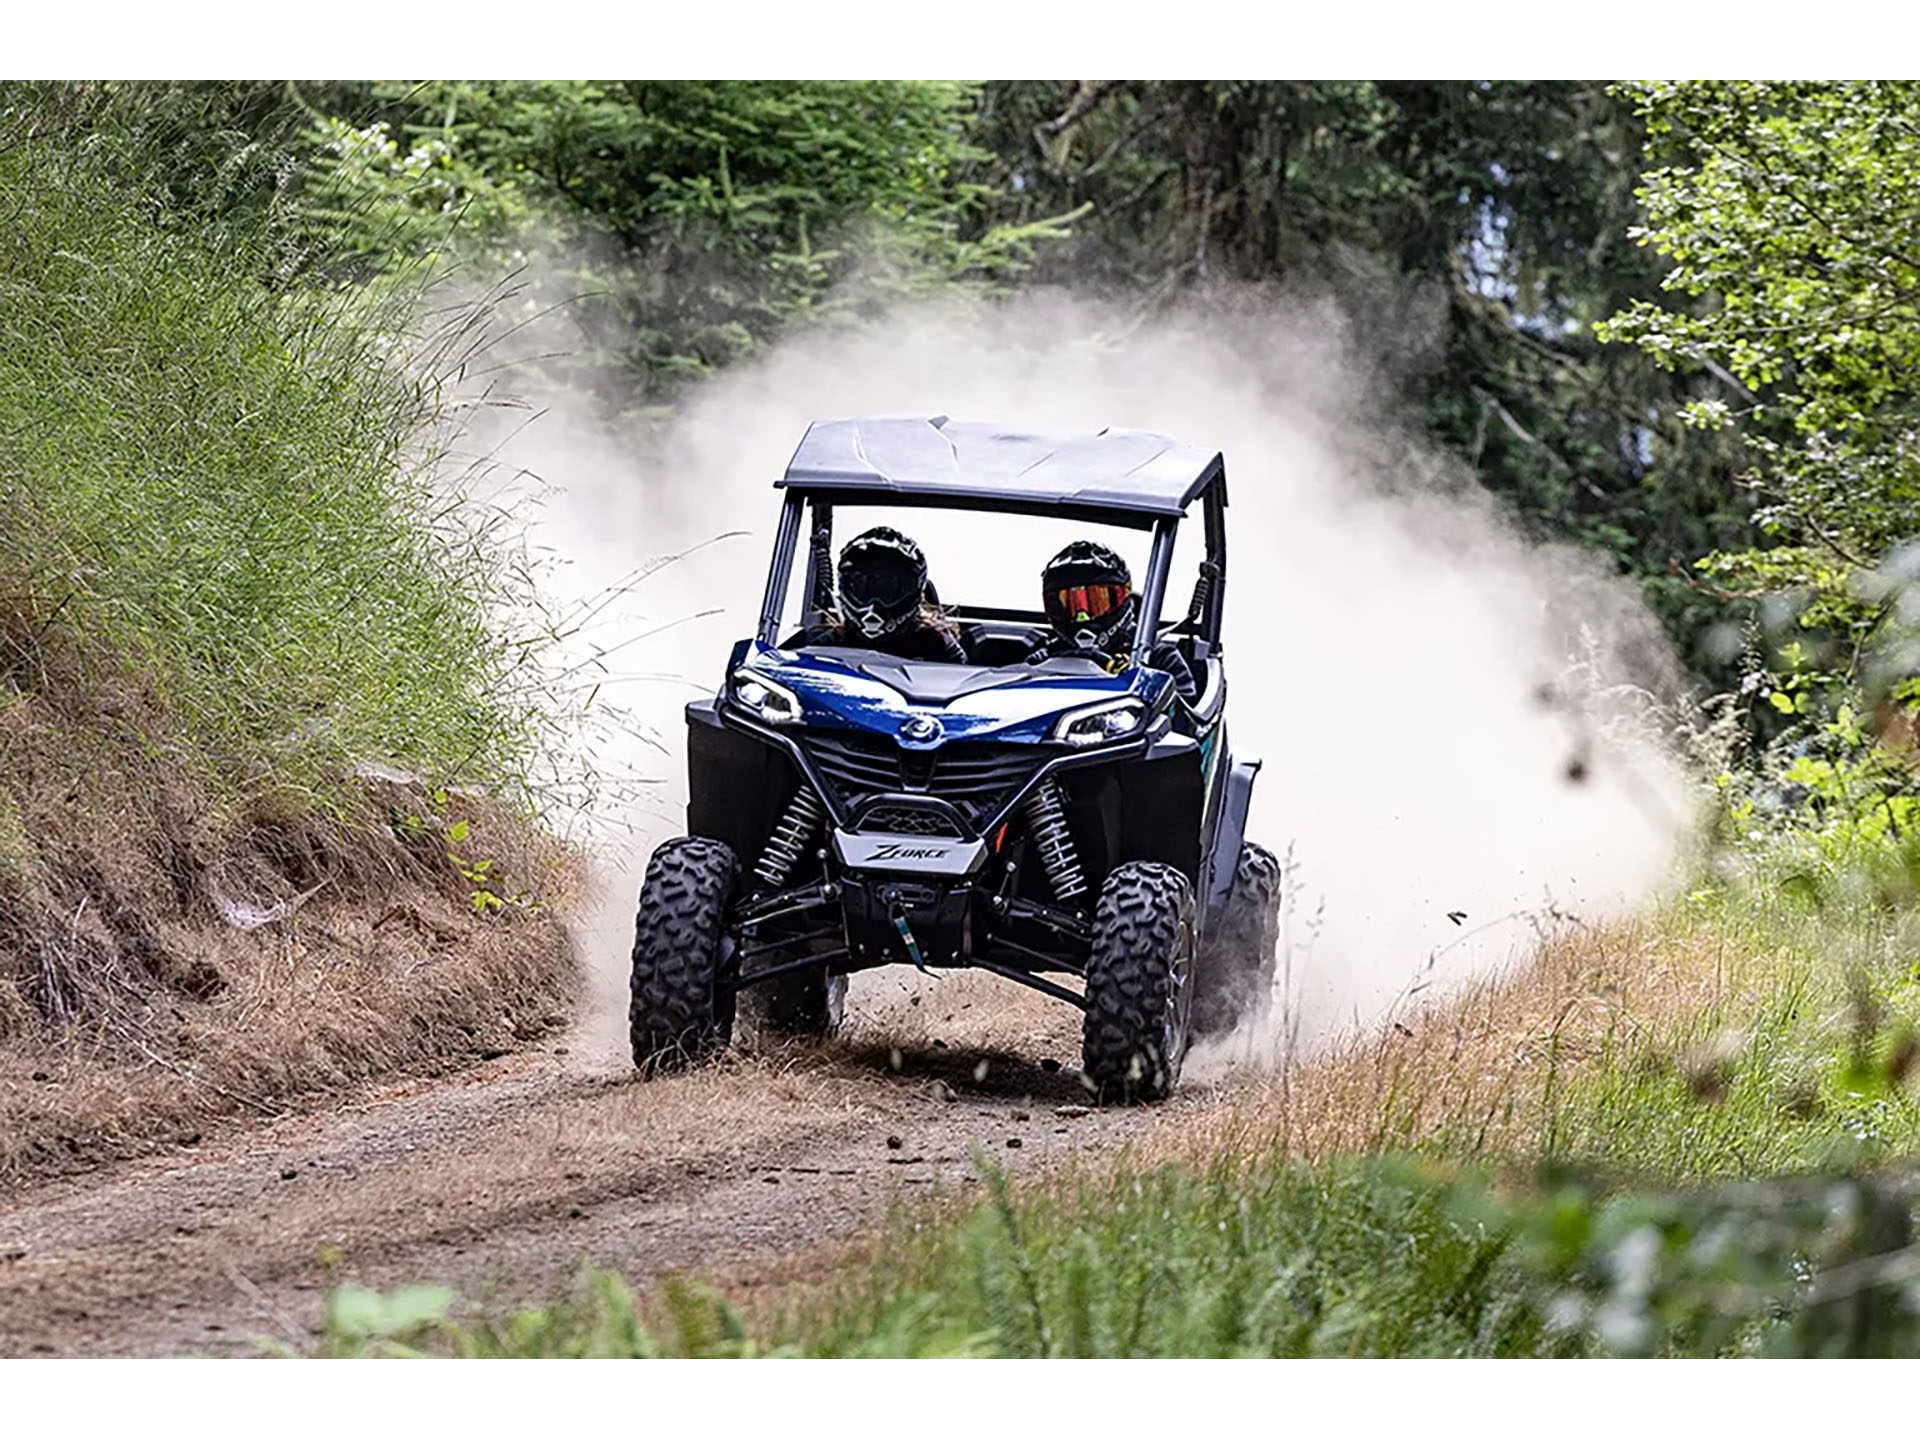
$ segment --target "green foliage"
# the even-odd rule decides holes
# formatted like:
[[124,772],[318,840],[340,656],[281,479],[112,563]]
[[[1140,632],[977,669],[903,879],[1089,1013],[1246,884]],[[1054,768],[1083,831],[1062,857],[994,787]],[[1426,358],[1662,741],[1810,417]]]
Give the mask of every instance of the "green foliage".
[[[439,1287],[411,1287],[384,1296],[354,1285],[341,1286],[328,1300],[319,1352],[328,1358],[414,1358],[431,1355],[467,1358],[782,1358],[801,1353],[793,1346],[767,1346],[749,1336],[735,1308],[709,1290],[674,1278],[663,1284],[650,1326],[630,1287],[616,1274],[590,1270],[583,1276],[585,1295],[571,1302],[519,1310],[501,1319],[466,1322],[454,1317],[454,1295]],[[872,1353],[935,1355],[966,1354],[964,1347],[929,1348],[918,1332],[904,1349],[888,1345]],[[906,1338],[897,1331],[888,1331],[887,1340]]]
[[487,267],[529,264],[559,273],[528,305],[563,302],[584,360],[615,365],[658,396],[744,355],[793,321],[878,304],[959,282],[999,283],[1022,272],[1035,244],[1061,233],[1055,216],[994,226],[983,219],[984,190],[965,176],[984,156],[968,139],[973,91],[945,82],[432,82],[374,87],[382,119],[326,119],[312,132],[319,149],[310,184],[315,212],[367,257],[408,253],[424,239]]
[[1695,82],[1625,87],[1646,122],[1650,154],[1670,162],[1646,172],[1640,192],[1648,220],[1634,235],[1673,262],[1663,288],[1719,299],[1710,316],[1676,315],[1647,302],[1634,307],[1607,327],[1669,366],[1712,357],[1755,391],[1786,385],[1763,404],[1782,407],[1802,435],[1889,437],[1912,411],[1905,373],[1920,356],[1915,308],[1920,266],[1920,87],[1910,83]]
[[497,882],[493,874],[495,862],[491,857],[471,858],[461,851],[469,838],[470,828],[466,820],[457,820],[446,826],[444,833],[448,848],[445,856],[454,869],[470,886],[469,901],[477,914],[483,915],[503,911],[510,906],[531,913],[543,907],[530,892],[522,891],[503,897],[490,887]]
[[397,264],[408,275],[422,261],[429,266],[447,262],[457,253],[481,253],[504,246],[534,221],[535,209],[518,189],[495,181],[444,138],[425,135],[404,152],[385,119],[360,127],[333,116],[317,121],[306,138],[312,148],[302,218],[330,238],[334,254],[357,257],[364,281]]
[[1902,1355],[1920,1348],[1920,1286],[1913,1257],[1911,1186],[1842,1176],[1694,1190],[1617,1190],[1589,1179],[1545,1177],[1541,1185],[1498,1182],[1486,1174],[1388,1158],[1199,1176],[1176,1167],[1083,1187],[1067,1199],[1010,1200],[996,1171],[983,1171],[996,1196],[934,1248],[945,1268],[922,1267],[917,1282],[882,1286],[882,1303],[841,1309],[799,1340],[757,1341],[725,1301],[673,1279],[664,1286],[652,1328],[618,1276],[588,1271],[587,1297],[473,1326],[449,1320],[449,1293],[424,1286],[385,1297],[347,1286],[330,1299],[321,1353],[331,1356],[596,1357],[914,1356],[1088,1357],[1259,1356]]
[[525,650],[491,628],[505,595],[495,536],[469,523],[419,440],[436,397],[407,367],[409,295],[397,291],[379,303],[282,286],[267,228],[207,226],[145,166],[140,98],[111,93],[53,120],[30,92],[0,94],[0,192],[10,217],[0,259],[0,565],[27,635],[7,657],[17,683],[50,683],[46,657],[60,642],[97,669],[88,686],[147,693],[153,704],[122,706],[123,724],[164,727],[149,742],[186,741],[182,754],[231,793],[322,791],[358,760],[386,760],[427,773],[510,785],[528,756],[538,709],[524,679]]
[[[1540,1096],[1545,1132],[1541,1158],[1610,1175],[1649,1177],[1668,1182],[1765,1177],[1878,1163],[1920,1146],[1920,1111],[1906,1087],[1907,1062],[1894,1063],[1901,1036],[1917,1016],[1907,967],[1860,949],[1852,966],[1802,952],[1802,945],[1819,943],[1821,924],[1788,913],[1794,952],[1694,1014],[1662,1018],[1642,1032],[1624,1016],[1600,1046],[1565,1058],[1550,1094]],[[1439,1154],[1475,1154],[1459,1133],[1440,1137],[1432,1147]],[[1797,903],[1782,898],[1783,913]]]
[[1637,576],[1697,670],[1732,681],[1721,622],[1748,609],[1748,593],[1688,573],[1700,554],[1749,548],[1741,434],[1688,428],[1680,416],[1726,409],[1739,393],[1709,371],[1664,371],[1629,347],[1594,344],[1591,323],[1657,294],[1658,258],[1626,238],[1638,216],[1630,172],[1641,129],[1632,105],[1596,84],[1480,82],[432,82],[122,86],[146,105],[140,154],[199,222],[257,230],[286,276],[377,287],[395,261],[425,257],[465,266],[482,286],[513,272],[510,324],[551,316],[519,337],[557,377],[644,413],[795,325],[857,317],[902,296],[1040,283],[1136,295],[1142,305],[1224,280],[1333,290],[1380,369],[1380,394],[1463,459],[1533,532],[1601,547]]
[[424,1353],[410,1342],[443,1325],[454,1297],[451,1291],[437,1286],[410,1286],[384,1295],[353,1284],[338,1288],[328,1299],[324,1320],[323,1353],[335,1357],[361,1356],[412,1357]]
[[1502,1204],[1471,1196],[1472,1209],[1515,1237],[1514,1252],[1528,1292],[1527,1303],[1546,1317],[1548,1333],[1580,1334],[1597,1352],[1618,1355],[1760,1355],[1784,1357],[1910,1355],[1920,1346],[1920,1293],[1910,1276],[1912,1199],[1910,1188],[1863,1178],[1834,1177],[1697,1191],[1612,1193],[1590,1183],[1563,1184],[1541,1198]]
[[[1202,1175],[1179,1167],[1091,1182],[1062,1196],[1007,1197],[996,1171],[985,1172],[995,1198],[976,1212],[959,1235],[969,1263],[940,1271],[953,1278],[936,1286],[945,1322],[991,1335],[995,1353],[1015,1355],[1485,1355],[1535,1352],[1546,1344],[1537,1317],[1509,1302],[1503,1265],[1506,1234],[1452,1214],[1445,1190],[1396,1167],[1283,1165],[1243,1175],[1224,1165]],[[821,1342],[830,1353],[842,1342],[830,1334]]]
[[1667,370],[1718,369],[1739,383],[1741,405],[1695,404],[1685,418],[1703,429],[1738,424],[1761,463],[1762,502],[1754,517],[1765,534],[1783,543],[1760,563],[1745,555],[1708,561],[1719,572],[1763,563],[1770,584],[1806,590],[1852,615],[1832,638],[1835,649],[1858,648],[1854,629],[1877,618],[1860,601],[1856,578],[1920,528],[1920,468],[1911,441],[1920,410],[1910,375],[1920,355],[1920,86],[1910,83],[1694,82],[1623,87],[1646,124],[1651,167],[1640,185],[1647,220],[1633,234],[1671,264],[1662,287],[1680,295],[1711,297],[1711,306],[1682,312],[1641,299],[1599,327],[1604,338],[1633,344]]

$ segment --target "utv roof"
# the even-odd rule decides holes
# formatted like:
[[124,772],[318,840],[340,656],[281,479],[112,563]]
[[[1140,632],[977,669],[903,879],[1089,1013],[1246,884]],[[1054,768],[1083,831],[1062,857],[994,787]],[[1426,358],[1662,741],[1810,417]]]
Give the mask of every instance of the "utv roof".
[[1221,453],[1183,444],[1161,433],[1112,428],[1091,432],[1037,432],[991,423],[953,421],[944,416],[885,416],[812,422],[778,486],[851,504],[920,505],[1055,512],[1145,528],[1161,517],[1179,515],[1224,470]]

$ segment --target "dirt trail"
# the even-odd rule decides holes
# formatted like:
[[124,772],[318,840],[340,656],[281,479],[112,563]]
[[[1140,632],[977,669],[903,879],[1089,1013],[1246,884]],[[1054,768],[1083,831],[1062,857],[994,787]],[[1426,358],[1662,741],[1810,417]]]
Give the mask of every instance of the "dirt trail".
[[974,1183],[968,1149],[976,1145],[1020,1172],[1087,1149],[1107,1150],[1218,1102],[1215,1093],[1193,1086],[1156,1112],[1085,1112],[1077,1073],[1078,1013],[980,976],[951,976],[906,995],[897,981],[838,1044],[755,1053],[694,1073],[645,1083],[584,1026],[564,1045],[495,1062],[450,1080],[387,1087],[336,1109],[218,1136],[193,1149],[0,1195],[0,1354],[258,1354],[263,1336],[303,1350],[315,1341],[326,1289],[347,1279],[379,1287],[431,1281],[487,1306],[534,1302],[560,1291],[585,1263],[618,1269],[640,1283],[671,1269],[701,1270],[793,1254],[876,1221],[899,1199]]

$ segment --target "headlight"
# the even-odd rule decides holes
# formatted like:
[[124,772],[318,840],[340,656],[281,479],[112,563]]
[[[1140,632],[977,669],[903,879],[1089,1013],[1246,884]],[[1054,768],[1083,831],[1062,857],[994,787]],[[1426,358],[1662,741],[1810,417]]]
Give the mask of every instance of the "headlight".
[[1096,745],[1121,739],[1140,730],[1148,714],[1145,704],[1134,698],[1124,698],[1070,712],[1058,721],[1051,735],[1052,740],[1076,746]]
[[793,724],[801,719],[801,707],[796,695],[757,672],[744,667],[735,671],[732,678],[732,697],[735,702],[751,712],[764,722],[779,725]]

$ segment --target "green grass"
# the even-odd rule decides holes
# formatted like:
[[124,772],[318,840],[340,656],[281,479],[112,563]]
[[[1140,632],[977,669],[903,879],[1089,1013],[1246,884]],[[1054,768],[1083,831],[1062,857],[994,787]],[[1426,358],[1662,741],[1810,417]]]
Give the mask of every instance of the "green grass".
[[[1903,905],[1814,903],[1760,864],[1616,934],[1589,935],[1544,954],[1484,1058],[1527,1036],[1532,1058],[1502,1075],[1493,1094],[1464,1094],[1464,1072],[1437,1063],[1458,1032],[1443,1012],[1425,1021],[1439,1044],[1361,1050],[1332,1063],[1380,1073],[1402,1052],[1414,1058],[1374,1090],[1379,1108],[1360,1146],[1313,1159],[1286,1127],[1262,1129],[1261,1105],[1152,1170],[1101,1171],[1010,1189],[990,1174],[992,1198],[958,1219],[921,1229],[902,1216],[873,1260],[773,1323],[768,1335],[817,1354],[920,1347],[927,1336],[964,1335],[987,1353],[1150,1355],[1870,1354],[1920,1351],[1920,1282],[1895,1275],[1837,1299],[1822,1299],[1813,1279],[1913,1243],[1914,1182],[1905,1173],[1920,1148],[1920,1114],[1911,1087],[1920,1021],[1920,918]],[[1489,1101],[1506,1123],[1486,1125]]]
[[347,1287],[331,1298],[322,1353],[329,1355],[587,1356],[1436,1357],[1911,1354],[1920,1347],[1920,1286],[1909,1274],[1822,1295],[1808,1275],[1844,1277],[1862,1260],[1899,1247],[1909,1235],[1913,1188],[1851,1178],[1692,1192],[1619,1191],[1566,1176],[1523,1185],[1388,1157],[1200,1171],[1175,1165],[1012,1198],[997,1170],[982,1168],[994,1197],[962,1221],[889,1242],[885,1267],[849,1271],[829,1298],[781,1321],[751,1325],[720,1295],[677,1279],[644,1304],[614,1275],[589,1271],[578,1298],[475,1323],[450,1319],[451,1293],[426,1286],[385,1296]]
[[365,1354],[395,1340],[465,1353],[1175,1355],[1260,1354],[1509,1354],[1556,1350],[1536,1312],[1509,1299],[1500,1261],[1507,1238],[1453,1207],[1447,1189],[1408,1176],[1382,1176],[1358,1167],[1286,1168],[1249,1177],[1192,1174],[1179,1168],[1117,1176],[1068,1198],[1010,1200],[997,1171],[985,1171],[997,1197],[957,1229],[926,1236],[906,1263],[916,1283],[849,1294],[804,1334],[778,1330],[755,1338],[725,1304],[688,1286],[670,1287],[644,1324],[630,1295],[610,1277],[595,1277],[587,1295],[574,1304],[520,1313],[492,1326],[464,1327],[444,1322],[445,1292],[376,1299],[344,1291],[330,1312],[329,1351]]
[[1538,1153],[1514,1158],[1566,1163],[1670,1183],[1825,1171],[1875,1165],[1920,1153],[1920,1110],[1910,1085],[1920,1011],[1920,928],[1911,911],[1859,905],[1816,909],[1768,884],[1697,893],[1658,921],[1645,954],[1652,965],[1691,965],[1714,980],[1706,995],[1663,1011],[1612,1014],[1599,1045],[1561,1055],[1541,1083],[1544,1132]]
[[140,172],[111,108],[60,117],[11,92],[0,102],[0,586],[6,610],[0,657],[18,690],[57,686],[61,663],[81,668],[68,687],[93,702],[122,691],[121,722],[152,745],[170,745],[223,796],[318,798],[352,761],[378,759],[467,784],[510,781],[525,762],[535,720],[518,677],[519,652],[493,631],[503,573],[491,544],[431,482],[437,457],[418,448],[436,394],[409,376],[409,298],[322,292],[275,273],[287,256],[267,232],[223,227],[170,203],[167,188]]

